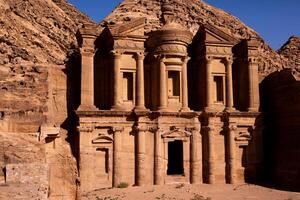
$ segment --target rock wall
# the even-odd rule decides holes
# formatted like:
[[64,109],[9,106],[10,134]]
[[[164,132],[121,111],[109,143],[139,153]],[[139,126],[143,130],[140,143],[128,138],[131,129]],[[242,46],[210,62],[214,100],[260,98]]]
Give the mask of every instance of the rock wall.
[[299,116],[300,110],[300,79],[297,79],[290,69],[287,69],[280,72],[276,72],[269,75],[261,84],[262,102],[262,110],[265,114],[265,121],[264,148],[265,154],[264,159],[264,163],[266,179],[270,181],[271,183],[289,188],[300,190],[300,161],[299,163],[300,151],[299,145],[300,137],[300,120]]

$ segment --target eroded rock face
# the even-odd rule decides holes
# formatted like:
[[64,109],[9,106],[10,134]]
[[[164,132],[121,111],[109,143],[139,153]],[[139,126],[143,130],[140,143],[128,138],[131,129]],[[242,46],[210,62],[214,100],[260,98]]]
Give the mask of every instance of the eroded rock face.
[[300,37],[296,36],[291,36],[288,40],[278,51],[278,53],[282,55],[288,59],[289,59],[293,66],[299,66],[295,68],[298,70],[296,71],[300,72]]
[[[177,21],[188,28],[194,35],[197,31],[200,23],[213,25],[228,33],[234,37],[240,39],[254,37],[259,38],[260,42],[260,46],[259,50],[261,55],[259,68],[261,79],[270,73],[281,69],[285,66],[295,67],[287,58],[283,58],[270,48],[258,34],[252,29],[248,27],[237,18],[222,10],[209,5],[203,1],[185,0],[170,0],[175,7],[176,11]],[[101,24],[102,26],[106,24],[119,24],[133,19],[139,17],[146,17],[148,22],[146,27],[146,32],[159,28],[162,24],[162,19],[160,19],[161,9],[160,11],[161,0],[124,0]]]
[[[65,1],[39,0],[0,0],[0,42],[0,111],[2,114],[0,121],[2,131],[23,131],[32,132],[36,131],[41,123],[54,112],[52,108],[60,106],[56,109],[60,114],[58,125],[65,121],[67,109],[66,102],[67,84],[65,66],[69,64],[72,57],[77,46],[76,32],[83,22],[91,22],[89,18],[78,11],[71,5]],[[59,96],[53,104],[55,95]]]

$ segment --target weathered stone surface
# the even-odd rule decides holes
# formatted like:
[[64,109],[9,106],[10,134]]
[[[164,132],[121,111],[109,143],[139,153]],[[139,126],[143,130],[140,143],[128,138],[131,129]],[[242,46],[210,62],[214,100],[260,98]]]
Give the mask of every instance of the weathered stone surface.
[[[52,118],[55,107],[59,110],[60,115],[58,124],[61,124],[66,118],[67,107],[66,104],[67,82],[65,74],[62,70],[70,63],[71,55],[77,45],[76,32],[83,22],[91,22],[91,20],[65,1],[39,0],[20,0],[14,1],[10,0],[6,1],[0,0],[0,7],[0,49],[0,111],[2,112],[3,126],[0,126],[0,130],[5,131],[25,131],[30,132],[37,131],[40,124],[44,121],[46,117]],[[27,127],[20,124],[23,120]],[[21,121],[18,123],[13,123],[16,121]]]

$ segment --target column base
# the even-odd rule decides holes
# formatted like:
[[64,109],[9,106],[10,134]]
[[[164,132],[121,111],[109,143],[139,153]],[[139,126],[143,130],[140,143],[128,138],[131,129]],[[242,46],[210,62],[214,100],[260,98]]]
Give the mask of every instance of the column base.
[[259,112],[259,108],[257,108],[251,107],[247,109],[249,113],[250,112]]
[[166,107],[159,107],[158,110],[160,112],[166,112],[171,111]]
[[87,105],[81,104],[78,108],[77,110],[80,111],[96,111],[99,109],[94,105]]
[[180,112],[191,112],[191,109],[187,107],[184,107],[180,109]]
[[214,110],[211,106],[209,107],[205,107],[204,110],[206,112],[215,112],[215,108]]
[[227,112],[235,112],[237,110],[233,107],[226,107],[225,110]]
[[145,108],[147,107],[143,106],[136,106],[136,108],[135,106],[133,110],[136,111],[144,112],[142,111],[148,111],[150,110]]
[[112,111],[126,111],[126,108],[123,106],[119,105],[116,105],[112,106],[111,112]]

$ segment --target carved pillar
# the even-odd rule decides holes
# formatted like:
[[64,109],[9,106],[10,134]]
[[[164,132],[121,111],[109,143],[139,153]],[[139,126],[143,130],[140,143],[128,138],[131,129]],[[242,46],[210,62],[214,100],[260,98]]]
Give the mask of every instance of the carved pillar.
[[190,180],[192,184],[202,183],[202,139],[201,137],[200,130],[196,128],[193,128],[186,131],[192,131],[191,142],[191,171]]
[[215,182],[215,173],[216,175],[215,168],[216,168],[215,165],[216,165],[215,160],[215,155],[214,136],[214,128],[211,126],[207,126],[206,129],[206,134],[208,145],[208,153],[207,151],[208,162],[207,160],[208,166],[207,183],[210,184],[214,184]]
[[121,53],[116,51],[113,51],[114,64],[113,68],[114,74],[114,88],[113,105],[112,109],[114,110],[118,110],[122,109],[123,103],[121,85],[121,74],[120,65]]
[[138,127],[137,139],[138,143],[137,150],[137,183],[135,183],[139,186],[143,186],[146,185],[146,131],[148,130],[147,127]]
[[137,69],[137,78],[136,83],[137,87],[136,94],[136,105],[135,110],[145,110],[145,105],[144,88],[144,55],[143,53],[139,53],[136,55]]
[[259,108],[259,91],[258,68],[258,64],[256,59],[254,58],[249,58],[248,61],[248,70],[249,88],[249,106],[248,111],[250,111],[257,112]]
[[212,108],[213,103],[212,90],[211,91],[212,85],[212,81],[213,83],[212,77],[213,79],[212,74],[212,59],[213,58],[209,57],[204,58],[206,59],[206,97],[207,107],[204,109],[208,111]]
[[164,180],[162,176],[163,163],[162,162],[162,149],[161,138],[161,134],[159,129],[158,128],[155,132],[155,144],[154,167],[154,181],[155,185],[163,185]]
[[226,131],[226,153],[226,182],[231,184],[235,184],[236,182],[236,168],[235,164],[236,154],[236,150],[235,133],[236,127],[237,126],[233,125],[229,127],[228,127]]
[[122,149],[122,133],[124,129],[123,127],[114,127],[113,129],[114,133],[114,137],[113,154],[113,187],[118,187],[118,186],[122,181],[122,162],[121,157],[122,157],[121,153]]
[[190,110],[188,106],[188,78],[187,69],[187,65],[189,58],[187,57],[185,57],[183,61],[182,70],[182,106],[181,110],[184,111],[188,111]]
[[[80,106],[77,110],[96,110],[96,108],[94,104],[94,46],[89,45],[91,46],[83,46],[81,49],[81,102]],[[83,38],[84,42],[85,40],[89,41],[85,43],[92,43],[92,45],[95,39],[94,37],[90,37],[88,38]]]
[[226,58],[226,109],[227,111],[231,111],[234,110],[233,93],[233,87],[232,70],[232,66],[233,62],[231,57],[227,57],[229,58]]
[[167,75],[166,66],[164,62],[165,62],[165,57],[163,56],[161,57],[160,58],[160,90],[160,103],[159,110],[163,110],[167,109],[167,79]]

